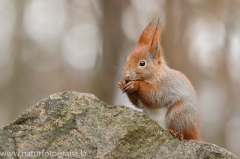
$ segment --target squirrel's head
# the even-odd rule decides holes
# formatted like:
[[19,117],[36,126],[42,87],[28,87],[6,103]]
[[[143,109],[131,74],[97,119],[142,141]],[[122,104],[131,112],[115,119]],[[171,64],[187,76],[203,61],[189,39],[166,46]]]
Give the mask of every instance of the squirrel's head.
[[155,73],[161,65],[163,61],[161,54],[162,54],[162,50],[160,44],[160,39],[161,29],[159,25],[159,23],[154,30],[153,26],[152,21],[145,29],[140,37],[140,38],[135,48],[130,54],[127,58],[124,67],[124,74],[123,74],[126,81],[136,80],[140,80],[143,81],[151,79],[154,75]]

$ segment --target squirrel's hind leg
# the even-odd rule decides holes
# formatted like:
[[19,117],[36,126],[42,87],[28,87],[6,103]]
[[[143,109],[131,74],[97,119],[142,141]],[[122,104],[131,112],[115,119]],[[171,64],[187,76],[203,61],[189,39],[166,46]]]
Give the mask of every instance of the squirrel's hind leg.
[[188,105],[185,105],[185,104],[182,100],[175,102],[175,104],[170,107],[167,112],[165,122],[167,130],[174,136],[178,137],[180,139],[194,140],[201,141],[200,136],[199,124],[200,124],[199,118],[197,110],[193,109],[189,109],[189,108],[193,108]]
[[178,132],[178,131],[171,129],[167,129],[168,132],[174,137],[176,137],[180,140],[184,139],[184,138],[183,134]]

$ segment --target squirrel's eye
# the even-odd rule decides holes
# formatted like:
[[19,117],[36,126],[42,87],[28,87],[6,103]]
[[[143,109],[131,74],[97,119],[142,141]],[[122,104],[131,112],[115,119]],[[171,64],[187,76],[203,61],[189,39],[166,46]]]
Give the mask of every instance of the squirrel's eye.
[[145,66],[145,61],[140,61],[139,65],[141,66]]

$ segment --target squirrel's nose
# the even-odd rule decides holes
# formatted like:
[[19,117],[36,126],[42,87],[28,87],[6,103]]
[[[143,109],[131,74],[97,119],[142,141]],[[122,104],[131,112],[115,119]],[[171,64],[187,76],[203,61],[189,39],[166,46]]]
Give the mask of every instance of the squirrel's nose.
[[126,76],[128,77],[124,77],[124,78],[126,82],[130,81],[130,76]]
[[131,74],[129,73],[131,72],[125,72],[124,74],[124,78],[126,82],[126,83],[130,81]]
[[124,72],[124,79],[126,80],[130,80],[131,73],[128,71],[126,72]]

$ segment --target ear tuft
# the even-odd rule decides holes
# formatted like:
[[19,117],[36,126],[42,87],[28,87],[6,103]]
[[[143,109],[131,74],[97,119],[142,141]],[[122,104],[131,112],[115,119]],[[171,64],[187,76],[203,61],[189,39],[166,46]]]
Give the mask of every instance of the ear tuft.
[[159,22],[160,18],[159,17],[157,25],[155,29],[154,34],[151,40],[151,44],[149,50],[153,57],[156,57],[157,54],[159,54],[158,57],[160,57],[161,51],[160,53],[161,49],[160,42],[161,28]]
[[153,19],[144,30],[141,36],[140,37],[140,38],[136,46],[137,47],[139,47],[149,45],[150,41],[152,40],[154,32],[153,27],[153,23],[154,19]]

